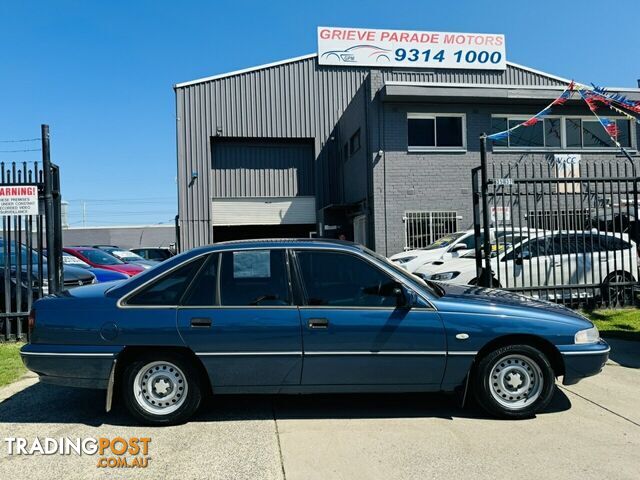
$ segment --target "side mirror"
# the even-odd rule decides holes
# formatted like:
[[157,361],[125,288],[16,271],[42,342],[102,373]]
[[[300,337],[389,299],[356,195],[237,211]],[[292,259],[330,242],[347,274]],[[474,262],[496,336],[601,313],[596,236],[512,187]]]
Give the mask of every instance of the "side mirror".
[[523,258],[522,254],[518,254],[515,258],[514,261],[515,265],[517,265],[521,266],[523,263]]
[[463,243],[458,243],[452,247],[451,252],[457,252],[468,249],[467,245]]
[[396,308],[410,308],[416,304],[416,295],[413,291],[406,288],[399,284],[393,288],[392,292],[396,299]]

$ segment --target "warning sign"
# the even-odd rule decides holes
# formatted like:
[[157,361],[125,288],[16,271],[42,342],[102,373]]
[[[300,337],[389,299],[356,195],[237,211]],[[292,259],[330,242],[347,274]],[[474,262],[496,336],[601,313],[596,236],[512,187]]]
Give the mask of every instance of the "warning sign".
[[34,185],[21,185],[19,186],[0,186],[0,215],[5,216],[32,215],[39,215],[38,200],[38,188]]

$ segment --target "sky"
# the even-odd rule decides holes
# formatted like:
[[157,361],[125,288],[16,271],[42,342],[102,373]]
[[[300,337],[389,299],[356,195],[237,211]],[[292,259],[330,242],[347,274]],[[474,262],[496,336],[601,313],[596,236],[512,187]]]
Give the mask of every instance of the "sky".
[[[0,150],[27,150],[40,147],[38,142],[5,143],[9,140],[38,138],[42,122],[50,125],[52,161],[60,165],[63,198],[68,201],[70,226],[125,225],[172,223],[176,210],[175,84],[181,82],[316,52],[316,26],[382,28],[481,33],[505,33],[508,60],[581,82],[620,87],[637,87],[640,76],[640,54],[634,25],[640,15],[640,0],[616,0],[609,9],[600,1],[565,2],[542,0],[533,2],[465,0],[449,1],[275,1],[181,1],[149,0],[57,1],[1,0],[0,15]],[[0,161],[40,161],[41,152],[0,152]]]

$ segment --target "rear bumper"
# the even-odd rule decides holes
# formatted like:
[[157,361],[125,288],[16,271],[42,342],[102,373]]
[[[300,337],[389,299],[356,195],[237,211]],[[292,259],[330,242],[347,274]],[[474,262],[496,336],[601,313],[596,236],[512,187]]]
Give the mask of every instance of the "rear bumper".
[[563,385],[571,385],[575,384],[584,378],[598,374],[602,369],[609,358],[610,346],[602,340],[600,342],[589,345],[577,345],[563,346],[559,348],[563,358],[565,367],[565,374],[563,380]]
[[106,389],[112,367],[121,347],[69,346],[32,344],[27,344],[21,350],[21,358],[26,367],[39,375],[41,381],[45,383],[84,388]]

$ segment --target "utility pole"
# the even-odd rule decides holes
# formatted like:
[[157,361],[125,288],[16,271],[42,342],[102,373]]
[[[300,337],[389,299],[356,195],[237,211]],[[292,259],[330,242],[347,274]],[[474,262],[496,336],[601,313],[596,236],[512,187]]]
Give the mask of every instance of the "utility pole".
[[82,201],[82,226],[85,227],[86,227],[86,202],[84,201]]

